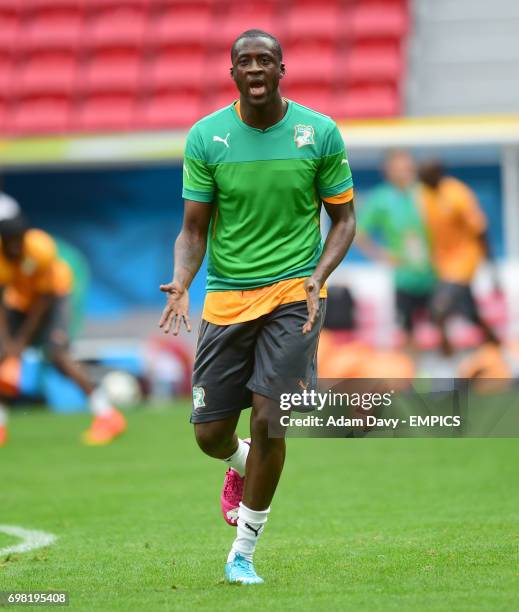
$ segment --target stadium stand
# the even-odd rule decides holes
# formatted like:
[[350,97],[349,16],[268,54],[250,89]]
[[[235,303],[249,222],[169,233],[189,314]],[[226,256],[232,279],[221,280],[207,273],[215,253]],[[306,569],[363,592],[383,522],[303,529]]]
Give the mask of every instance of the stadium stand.
[[237,95],[229,75],[229,46],[239,33],[252,27],[262,28],[279,36],[284,45],[287,67],[283,90],[288,97],[332,115],[337,119],[394,116],[401,112],[401,84],[405,78],[404,56],[409,20],[407,0],[335,0],[325,3],[314,0],[267,0],[261,3],[246,3],[229,0],[0,0],[0,129],[6,135],[171,128],[185,128],[203,114],[229,103]]

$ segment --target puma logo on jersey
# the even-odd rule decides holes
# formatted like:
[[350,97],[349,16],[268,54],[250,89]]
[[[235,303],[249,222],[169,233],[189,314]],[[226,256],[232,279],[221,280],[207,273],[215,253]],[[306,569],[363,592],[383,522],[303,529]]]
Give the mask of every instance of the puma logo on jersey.
[[341,162],[341,166],[343,164],[348,164],[348,160],[347,159],[343,159]]
[[230,135],[230,133],[227,133],[225,138],[215,135],[213,137],[213,142],[221,142],[227,147],[225,148],[229,148],[228,140]]

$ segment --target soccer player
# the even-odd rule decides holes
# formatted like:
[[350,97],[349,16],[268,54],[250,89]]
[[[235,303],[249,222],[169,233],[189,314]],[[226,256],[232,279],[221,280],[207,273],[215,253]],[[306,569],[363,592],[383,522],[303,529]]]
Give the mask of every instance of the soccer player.
[[[96,388],[83,371],[72,359],[69,352],[68,321],[68,298],[73,286],[72,272],[67,264],[57,256],[56,246],[52,238],[41,230],[28,228],[25,218],[20,213],[13,217],[0,220],[0,359],[0,376],[15,369],[25,348],[32,346],[42,347],[48,360],[60,371],[78,384],[89,397],[90,407],[94,417],[91,427],[84,435],[85,443],[93,445],[109,443],[126,429],[126,423],[122,414],[112,407],[104,391],[100,388]],[[7,407],[0,403],[0,447],[7,443]]]
[[385,158],[384,169],[386,181],[371,192],[359,213],[357,244],[366,255],[374,260],[389,264],[394,270],[394,280],[396,291],[396,305],[398,322],[408,341],[411,337],[415,315],[418,311],[428,309],[429,301],[436,281],[431,262],[429,244],[425,224],[420,212],[419,188],[415,162],[406,150],[391,150]]
[[423,163],[419,170],[422,183],[421,198],[425,218],[431,239],[433,263],[440,281],[432,300],[432,310],[435,318],[440,326],[443,353],[449,355],[453,350],[447,334],[447,320],[453,314],[460,313],[482,330],[485,341],[497,344],[500,342],[492,329],[480,316],[471,288],[471,283],[480,264],[484,260],[485,251],[484,236],[487,226],[486,219],[475,195],[469,187],[454,177],[446,176],[443,166],[437,160]]
[[[177,335],[182,322],[189,332],[188,289],[208,249],[207,293],[200,328],[193,377],[193,408],[191,418],[200,449],[210,456],[225,461],[228,467],[222,494],[223,517],[238,530],[224,570],[230,583],[256,584],[263,582],[253,566],[253,552],[263,531],[285,459],[285,440],[269,438],[269,418],[279,407],[280,390],[288,379],[313,380],[315,354],[325,308],[325,280],[343,259],[353,239],[355,228],[351,173],[340,134],[332,119],[281,96],[279,86],[285,72],[279,40],[261,30],[250,30],[240,35],[231,48],[231,75],[239,91],[239,100],[197,122],[188,134],[183,171],[185,206],[183,228],[175,243],[174,280],[160,288],[169,295],[159,326]],[[252,406],[250,444],[235,435],[241,410]],[[323,247],[319,225],[322,202],[331,220],[331,229]]]

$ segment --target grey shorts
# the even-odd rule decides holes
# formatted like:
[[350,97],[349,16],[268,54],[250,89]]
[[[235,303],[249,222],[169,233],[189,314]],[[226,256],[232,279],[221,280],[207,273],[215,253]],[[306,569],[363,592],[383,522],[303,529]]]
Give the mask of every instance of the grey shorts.
[[[51,304],[40,325],[30,343],[31,346],[41,348],[48,354],[54,351],[68,348],[69,342],[70,308],[69,296],[62,296],[54,299]],[[7,325],[10,335],[16,335],[27,318],[27,313],[16,310],[5,308]]]
[[475,324],[480,324],[480,318],[477,305],[470,285],[465,285],[454,283],[444,282],[440,282],[434,292],[432,299],[431,309],[435,318],[441,318],[455,314],[459,314]]
[[191,417],[191,423],[201,423],[226,419],[251,406],[253,393],[257,393],[278,401],[280,394],[291,391],[290,387],[299,381],[303,385],[313,385],[316,377],[316,355],[320,331],[324,320],[326,300],[320,298],[320,306],[316,323],[308,334],[303,335],[302,328],[307,319],[308,314],[306,301],[296,302],[280,306],[270,313],[255,320],[224,326],[212,324],[203,319],[200,328],[192,381],[193,389],[193,407]]

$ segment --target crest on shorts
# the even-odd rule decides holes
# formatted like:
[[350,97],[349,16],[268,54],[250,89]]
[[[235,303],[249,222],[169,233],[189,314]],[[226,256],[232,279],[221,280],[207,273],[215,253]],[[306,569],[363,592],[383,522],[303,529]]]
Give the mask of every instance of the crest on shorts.
[[314,135],[314,130],[313,126],[299,124],[295,126],[294,140],[298,148],[308,145],[315,144]]
[[198,409],[206,406],[205,401],[205,389],[200,386],[194,386],[192,390],[193,401],[194,409]]

